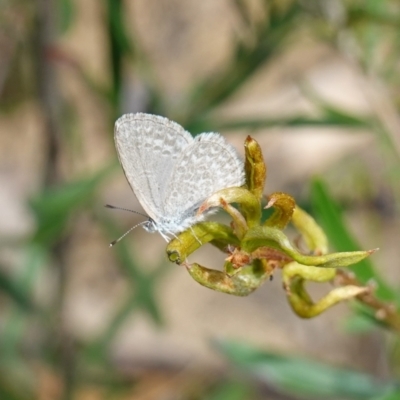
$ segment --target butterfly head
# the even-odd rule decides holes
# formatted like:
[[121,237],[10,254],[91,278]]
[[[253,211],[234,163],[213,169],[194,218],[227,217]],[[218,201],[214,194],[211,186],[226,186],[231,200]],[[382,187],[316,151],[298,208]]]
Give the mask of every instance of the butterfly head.
[[150,218],[146,221],[142,223],[142,225],[145,230],[150,233],[155,233],[153,232],[159,231],[157,225],[153,219],[149,217]]

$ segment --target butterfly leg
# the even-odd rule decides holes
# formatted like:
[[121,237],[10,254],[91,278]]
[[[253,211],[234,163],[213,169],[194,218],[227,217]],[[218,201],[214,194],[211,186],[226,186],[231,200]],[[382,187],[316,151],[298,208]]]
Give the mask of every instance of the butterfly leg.
[[180,242],[181,242],[180,238],[172,232],[170,232],[168,233],[172,235],[170,236],[172,236]]
[[159,231],[160,234],[167,243],[169,243],[171,239],[170,238],[170,237],[161,231]]
[[190,226],[190,229],[193,235],[193,236],[197,241],[200,245],[201,246],[203,244],[197,236],[192,226]]

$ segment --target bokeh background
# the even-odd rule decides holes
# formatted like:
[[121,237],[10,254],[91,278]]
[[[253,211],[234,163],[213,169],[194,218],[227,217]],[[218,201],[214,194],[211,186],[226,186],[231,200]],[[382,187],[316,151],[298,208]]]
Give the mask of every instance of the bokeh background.
[[[398,337],[379,327],[377,320],[365,318],[353,303],[342,304],[312,320],[301,320],[291,311],[278,278],[244,299],[211,291],[193,282],[184,268],[167,262],[163,238],[137,229],[110,250],[109,243],[143,218],[103,208],[106,203],[141,211],[117,161],[113,140],[113,121],[125,112],[151,112],[175,120],[194,134],[205,131],[219,131],[243,154],[243,141],[249,133],[260,142],[268,169],[266,192],[283,191],[289,193],[323,225],[329,235],[332,250],[381,248],[368,265],[372,280],[378,275],[393,286],[387,298],[398,304],[399,267],[400,143],[400,3],[388,0],[134,0],[0,0],[0,399],[319,399],[383,399],[399,369]],[[220,268],[224,256],[204,245],[191,259],[211,268]],[[329,291],[329,285],[311,285],[316,298]],[[336,215],[324,212],[334,206]]]

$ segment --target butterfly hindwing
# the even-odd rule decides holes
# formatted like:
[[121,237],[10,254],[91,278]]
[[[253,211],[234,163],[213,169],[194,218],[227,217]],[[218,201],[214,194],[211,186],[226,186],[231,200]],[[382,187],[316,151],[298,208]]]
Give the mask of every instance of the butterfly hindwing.
[[236,150],[225,141],[223,137],[216,133],[204,133],[197,136],[193,142],[185,148],[183,152],[177,161],[170,177],[165,198],[165,204],[164,211],[167,216],[180,215],[184,218],[188,215],[193,215],[204,200],[214,193],[222,189],[236,186],[240,186],[244,184],[244,174],[243,163],[238,156]]

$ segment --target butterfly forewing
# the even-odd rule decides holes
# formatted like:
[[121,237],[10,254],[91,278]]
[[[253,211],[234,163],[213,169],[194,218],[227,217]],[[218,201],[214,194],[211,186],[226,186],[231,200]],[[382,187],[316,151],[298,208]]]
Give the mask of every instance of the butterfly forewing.
[[138,113],[136,114],[127,114],[118,119],[115,125],[115,141],[118,155],[128,181],[139,201],[146,212],[156,223],[165,213],[165,195],[168,190],[167,186],[173,170],[183,151],[193,140],[192,136],[179,125],[163,117],[147,114]]

